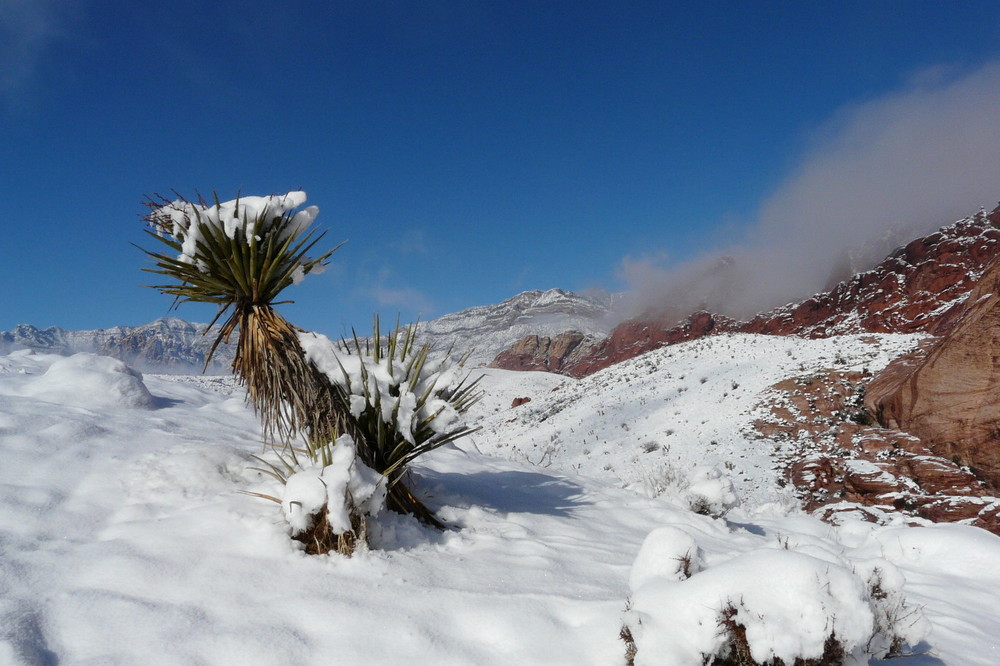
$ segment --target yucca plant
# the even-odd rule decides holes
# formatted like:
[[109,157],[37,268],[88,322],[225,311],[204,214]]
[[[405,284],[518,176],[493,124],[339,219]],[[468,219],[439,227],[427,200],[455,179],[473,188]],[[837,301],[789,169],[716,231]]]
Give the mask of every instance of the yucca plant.
[[308,274],[320,271],[338,246],[314,259],[306,256],[324,235],[308,229],[318,211],[314,206],[291,215],[291,211],[306,201],[304,192],[292,192],[282,196],[240,198],[224,203],[192,203],[182,198],[172,202],[162,197],[145,202],[151,211],[145,218],[152,228],[146,231],[173,252],[144,251],[153,259],[157,267],[143,269],[172,278],[176,282],[150,286],[175,297],[175,306],[187,301],[216,304],[219,308],[211,324],[226,316],[210,350],[206,364],[220,344],[229,341],[234,332],[239,332],[232,370],[248,391],[248,398],[261,419],[265,435],[288,441],[298,435],[330,430],[329,426],[345,426],[336,401],[306,362],[297,341],[297,329],[274,309],[279,293]]
[[[314,206],[292,213],[305,202],[305,192],[292,192],[282,196],[238,198],[221,204],[216,196],[213,204],[160,197],[147,200],[149,233],[168,249],[158,252],[142,249],[156,264],[143,270],[169,277],[173,282],[151,286],[175,298],[175,306],[187,301],[213,303],[219,308],[212,325],[225,317],[210,351],[209,360],[219,346],[238,333],[232,371],[247,390],[247,398],[261,419],[266,440],[282,442],[285,455],[295,462],[294,440],[304,441],[309,461],[325,469],[335,456],[333,444],[345,435],[350,438],[352,449],[364,465],[387,478],[388,507],[440,527],[440,523],[402,481],[405,467],[415,456],[471,431],[461,426],[443,434],[438,427],[442,413],[470,404],[471,386],[451,392],[454,405],[440,405],[436,414],[425,413],[402,440],[415,443],[407,448],[362,410],[354,411],[358,396],[351,396],[352,384],[319,369],[302,348],[305,332],[293,326],[273,308],[281,291],[311,273],[319,272],[339,245],[314,259],[307,256],[324,235],[309,229],[318,211]],[[424,393],[420,408],[440,402],[444,384],[421,385],[427,363],[426,350],[415,353],[412,333],[407,333],[400,348],[397,335],[389,347],[378,352],[378,358],[408,363],[415,382],[406,390]],[[284,483],[296,473],[295,466],[284,459],[267,471]],[[372,388],[372,398],[381,405],[382,389]],[[313,525],[321,532],[325,515]],[[372,377],[363,370],[365,386]],[[356,351],[360,356],[361,342],[356,340]]]
[[436,522],[401,482],[408,465],[418,457],[479,429],[465,425],[461,417],[482,395],[478,388],[481,377],[471,381],[468,375],[462,376],[465,356],[452,363],[450,350],[430,360],[431,347],[417,344],[417,325],[400,326],[399,321],[388,335],[382,335],[380,319],[375,316],[371,338],[359,338],[356,334],[335,344],[317,334],[304,334],[300,336],[308,358],[336,385],[348,396],[358,432],[367,444],[357,452],[367,466],[385,475],[389,481],[388,506],[398,511],[417,514],[427,522]]

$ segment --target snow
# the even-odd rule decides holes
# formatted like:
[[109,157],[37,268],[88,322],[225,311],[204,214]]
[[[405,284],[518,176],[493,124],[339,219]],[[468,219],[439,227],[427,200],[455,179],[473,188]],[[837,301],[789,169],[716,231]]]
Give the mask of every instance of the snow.
[[332,533],[339,535],[351,530],[350,513],[352,506],[365,515],[376,516],[384,505],[386,494],[384,477],[367,466],[357,457],[355,443],[349,435],[342,435],[331,449],[330,464],[323,467],[313,466],[297,471],[287,478],[283,490],[282,507],[293,536],[309,528],[312,523],[312,517],[325,506]]
[[[719,603],[732,601],[755,649],[779,656],[811,650],[830,625],[852,645],[893,611],[910,619],[900,625],[922,655],[899,663],[985,666],[1000,663],[1000,538],[966,525],[907,526],[901,521],[880,525],[848,519],[835,527],[803,514],[768,488],[767,458],[773,445],[740,434],[776,373],[846,357],[845,363],[878,365],[914,340],[878,336],[877,341],[799,341],[749,336],[709,344],[683,345],[586,380],[489,370],[486,396],[469,419],[486,423],[488,430],[420,458],[412,482],[450,529],[441,532],[385,510],[369,523],[373,546],[352,556],[305,556],[279,506],[238,491],[283,496],[279,481],[253,470],[263,452],[258,425],[233,383],[214,378],[133,374],[87,355],[67,357],[17,351],[0,359],[0,664],[277,664],[281,663],[624,664],[623,622],[634,629],[638,663],[673,663],[655,654],[691,656],[717,637]],[[711,480],[721,500],[728,476],[740,504],[715,517],[691,512],[685,491]],[[634,477],[636,456],[662,457],[677,474],[675,482],[652,494]],[[885,599],[873,599],[870,582],[877,569]],[[642,448],[655,432],[670,451]],[[538,458],[552,433],[560,440],[542,461]],[[533,401],[511,410],[511,399],[523,396]]]
[[[154,400],[142,380],[142,375],[117,359],[88,353],[82,353],[64,358],[57,358],[40,377],[29,382],[23,382],[19,392],[15,387],[16,392],[40,401],[68,404],[83,408],[97,409],[118,406],[144,409],[153,408]],[[23,375],[30,372],[25,367]]]
[[[763,663],[779,659],[791,664],[796,658],[817,659],[822,656],[826,641],[832,636],[845,647],[846,663],[868,663],[868,655],[877,644],[877,654],[884,654],[898,634],[909,645],[918,645],[930,628],[918,607],[906,605],[902,598],[903,578],[896,567],[886,560],[854,561],[834,549],[792,546],[776,541],[757,540],[756,547],[708,567],[701,565],[702,558],[718,559],[719,554],[703,555],[690,533],[674,528],[661,528],[647,536],[631,573],[632,604],[625,620],[638,648],[637,664],[673,663],[697,664],[702,655],[723,656],[727,634],[719,623],[728,611],[745,630],[747,643],[754,660]],[[665,565],[690,558],[690,553],[697,553],[686,573]],[[891,627],[894,631],[884,632],[879,627]]]
[[[165,231],[182,243],[182,251],[177,260],[198,265],[201,270],[206,270],[199,257],[198,244],[204,242],[203,227],[208,226],[222,229],[228,238],[233,239],[246,228],[262,234],[266,233],[273,222],[306,202],[306,192],[294,191],[283,195],[259,196],[246,196],[224,202],[218,202],[210,206],[179,199],[158,208],[152,215],[152,219]],[[278,243],[307,229],[313,222],[318,213],[318,207],[311,206],[295,213],[276,239]],[[254,240],[253,234],[245,233],[245,240],[249,244]],[[300,271],[295,276],[299,282],[304,276],[304,272]]]

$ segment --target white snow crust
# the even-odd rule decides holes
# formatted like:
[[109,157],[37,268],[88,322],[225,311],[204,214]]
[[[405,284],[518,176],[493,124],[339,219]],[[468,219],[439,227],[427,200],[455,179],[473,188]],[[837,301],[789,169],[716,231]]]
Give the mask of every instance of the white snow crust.
[[[253,470],[262,451],[258,426],[240,391],[216,378],[134,375],[89,359],[16,352],[0,358],[0,664],[400,664],[624,664],[623,623],[632,628],[638,648],[637,663],[688,664],[718,634],[714,611],[732,601],[757,652],[780,655],[811,651],[829,625],[853,643],[888,615],[903,610],[912,621],[902,624],[920,657],[884,662],[934,666],[992,666],[1000,662],[1000,538],[967,525],[878,525],[848,518],[837,527],[800,513],[774,485],[768,461],[775,444],[740,434],[776,374],[827,363],[876,366],[914,341],[883,336],[864,340],[807,341],[747,336],[678,346],[580,381],[543,374],[489,371],[488,394],[470,420],[485,422],[487,431],[423,457],[414,466],[412,483],[450,529],[442,532],[384,510],[369,525],[374,549],[348,557],[304,555],[280,507],[237,490],[283,496],[279,481]],[[740,504],[715,517],[691,512],[685,490],[698,484],[691,470],[706,466],[731,479]],[[78,398],[113,386],[127,375],[145,387],[152,400]],[[649,493],[640,472],[658,470],[652,456],[677,478]],[[870,590],[876,572],[886,595],[875,604]],[[533,401],[511,410],[511,399],[525,396]],[[870,663],[855,650],[851,663]]]

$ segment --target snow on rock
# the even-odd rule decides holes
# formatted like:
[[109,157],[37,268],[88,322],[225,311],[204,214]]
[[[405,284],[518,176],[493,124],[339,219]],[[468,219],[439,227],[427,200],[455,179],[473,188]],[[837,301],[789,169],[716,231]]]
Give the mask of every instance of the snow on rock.
[[41,400],[56,402],[87,408],[125,407],[130,408],[153,408],[155,401],[144,383],[141,374],[114,358],[87,353],[81,353],[58,359],[49,366],[45,373],[21,389],[25,395]]

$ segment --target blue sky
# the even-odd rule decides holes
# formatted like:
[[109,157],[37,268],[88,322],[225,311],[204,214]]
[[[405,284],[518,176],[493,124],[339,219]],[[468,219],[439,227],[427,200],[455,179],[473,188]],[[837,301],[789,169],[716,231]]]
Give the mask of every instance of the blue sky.
[[[288,291],[287,317],[301,326],[332,334],[368,326],[372,313],[426,319],[537,288],[635,290],[661,294],[681,270],[726,249],[798,238],[820,242],[879,231],[890,209],[902,224],[937,225],[1000,199],[1000,175],[989,155],[1000,155],[1000,106],[993,104],[1000,60],[999,2],[295,2],[168,2],[0,0],[0,194],[5,204],[0,331],[20,323],[86,328],[141,324],[167,314],[170,298],[139,287],[155,277],[139,271],[148,262],[130,243],[147,244],[139,218],[144,194],[269,194],[304,188],[331,245],[347,239],[328,272]],[[807,292],[815,281],[791,272],[765,278]],[[185,304],[176,315],[205,322],[213,311]]]

